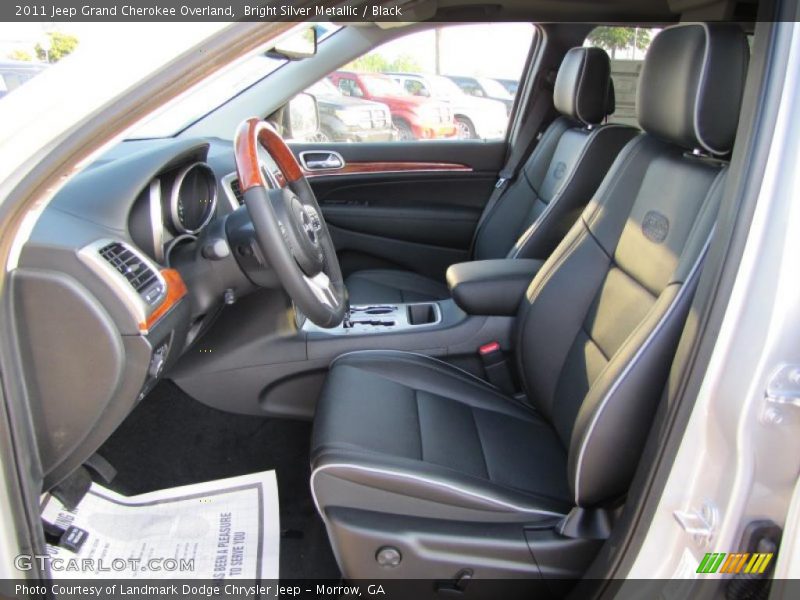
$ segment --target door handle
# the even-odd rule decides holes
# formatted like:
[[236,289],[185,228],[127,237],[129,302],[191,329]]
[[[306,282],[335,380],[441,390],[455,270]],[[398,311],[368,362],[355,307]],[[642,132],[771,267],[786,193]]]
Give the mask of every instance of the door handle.
[[332,151],[306,151],[299,154],[301,165],[307,170],[311,171],[320,170],[336,170],[341,169],[345,166],[345,162],[343,158],[338,152]]

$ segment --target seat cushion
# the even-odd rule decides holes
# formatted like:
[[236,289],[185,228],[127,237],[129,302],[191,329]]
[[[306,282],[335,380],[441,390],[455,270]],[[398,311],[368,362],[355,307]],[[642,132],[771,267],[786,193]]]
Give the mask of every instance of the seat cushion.
[[386,269],[363,270],[352,274],[346,278],[345,283],[348,290],[351,305],[357,305],[381,303],[407,303],[431,301],[445,299],[449,297],[448,289],[444,281],[439,281],[408,271]]
[[501,393],[498,389],[464,371],[431,357],[395,351],[366,351],[345,355],[335,362],[328,377],[317,410],[312,441],[312,489],[320,510],[335,506],[426,517],[468,520],[537,522],[560,517],[571,508],[566,466],[566,452],[554,430],[529,407]]

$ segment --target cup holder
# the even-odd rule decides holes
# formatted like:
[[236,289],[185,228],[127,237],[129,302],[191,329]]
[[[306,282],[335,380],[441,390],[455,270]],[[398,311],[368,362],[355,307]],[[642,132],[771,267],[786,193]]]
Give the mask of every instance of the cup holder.
[[434,303],[425,303],[421,304],[413,304],[407,306],[408,318],[409,325],[419,325],[432,324],[437,321],[437,312],[436,312]]

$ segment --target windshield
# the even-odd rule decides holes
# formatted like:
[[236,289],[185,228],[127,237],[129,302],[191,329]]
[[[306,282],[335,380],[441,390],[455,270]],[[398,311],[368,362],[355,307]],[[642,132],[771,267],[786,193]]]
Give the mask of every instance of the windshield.
[[506,89],[500,83],[493,79],[487,78],[478,78],[479,83],[489,97],[497,98],[512,99],[512,97]]
[[[261,54],[247,56],[230,65],[217,74],[194,87],[138,126],[128,139],[162,138],[174,136],[190,125],[221,106],[240,93],[272,73],[287,63],[286,59],[275,59]],[[320,43],[341,28],[329,23],[315,23]]]
[[397,82],[387,77],[383,77],[371,75],[360,75],[361,82],[367,89],[370,95],[375,96],[404,96],[409,95]]
[[311,94],[317,96],[340,96],[342,95],[336,86],[331,83],[327,78],[323,78],[323,79],[309,87],[306,91]]
[[130,137],[134,139],[167,137],[175,135],[195,121],[217,108],[234,96],[252,85],[285,64],[286,60],[273,59],[262,55],[256,55],[248,58],[222,71],[216,76],[201,83],[136,128]]
[[463,90],[451,80],[445,77],[439,76],[431,76],[429,79],[431,95],[435,97],[444,97],[460,95],[464,95]]

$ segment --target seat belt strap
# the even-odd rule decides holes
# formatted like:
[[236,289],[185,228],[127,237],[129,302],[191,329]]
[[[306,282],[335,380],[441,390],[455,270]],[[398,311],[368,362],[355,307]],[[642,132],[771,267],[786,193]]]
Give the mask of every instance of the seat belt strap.
[[498,179],[481,215],[476,226],[470,249],[470,256],[473,256],[478,235],[487,218],[497,206],[508,184],[516,178],[520,166],[533,150],[546,119],[552,108],[552,92],[548,83],[551,78],[549,73],[543,79],[545,83],[537,86],[536,95],[532,108],[522,123],[519,134],[505,165],[498,175]]

